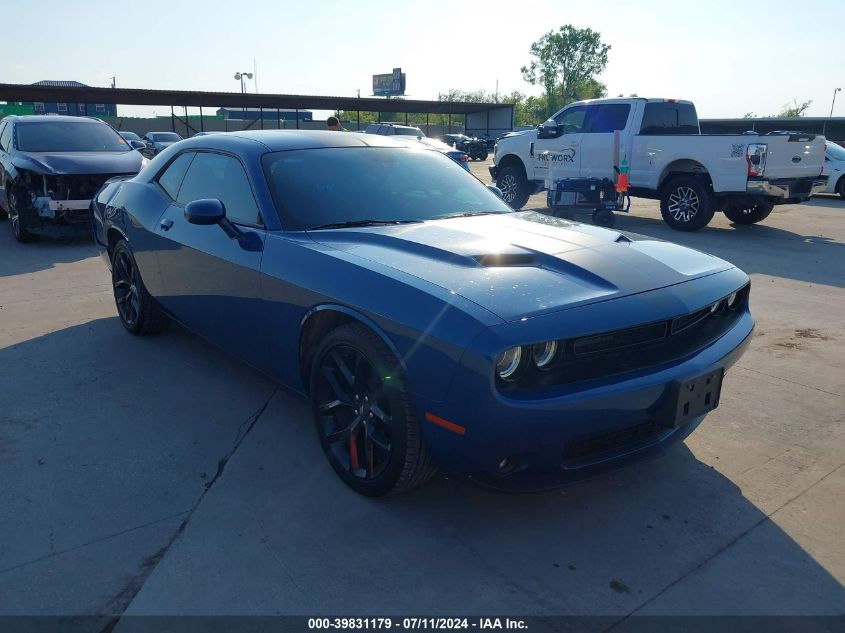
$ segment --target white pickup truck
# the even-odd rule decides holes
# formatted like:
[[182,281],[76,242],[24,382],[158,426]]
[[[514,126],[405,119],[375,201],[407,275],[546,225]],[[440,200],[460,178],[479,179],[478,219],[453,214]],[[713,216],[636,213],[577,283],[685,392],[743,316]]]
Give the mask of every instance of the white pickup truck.
[[621,98],[582,101],[570,104],[536,129],[506,135],[496,143],[490,174],[512,208],[522,208],[531,194],[544,190],[551,178],[614,178],[615,131],[619,131],[618,156],[628,162],[630,193],[635,196],[659,199],[663,220],[674,229],[691,231],[707,226],[716,211],[723,211],[733,223],[754,224],[768,216],[775,204],[800,202],[825,189],[826,177],[821,175],[825,150],[824,137],[794,132],[773,133],[761,136],[753,133],[738,135],[701,135],[695,107],[691,102],[671,99]]

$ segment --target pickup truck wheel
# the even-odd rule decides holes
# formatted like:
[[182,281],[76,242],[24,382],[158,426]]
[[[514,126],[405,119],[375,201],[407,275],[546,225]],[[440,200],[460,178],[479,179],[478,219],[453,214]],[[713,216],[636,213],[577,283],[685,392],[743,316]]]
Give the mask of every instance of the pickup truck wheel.
[[838,183],[836,191],[843,200],[845,200],[845,177],[841,177]]
[[736,224],[748,225],[757,223],[768,217],[774,206],[771,202],[750,201],[743,203],[732,203],[727,205],[724,212],[730,221]]
[[487,159],[488,157],[488,150],[486,149],[480,149],[478,153],[478,159],[483,161]]
[[694,231],[702,228],[708,224],[714,215],[713,197],[707,185],[702,179],[691,176],[679,176],[669,181],[662,191],[661,200],[661,214],[667,225],[676,230],[685,231]]
[[514,165],[508,165],[500,170],[496,181],[496,185],[502,192],[502,198],[512,209],[520,209],[526,204],[530,196],[528,182],[524,171],[520,166]]

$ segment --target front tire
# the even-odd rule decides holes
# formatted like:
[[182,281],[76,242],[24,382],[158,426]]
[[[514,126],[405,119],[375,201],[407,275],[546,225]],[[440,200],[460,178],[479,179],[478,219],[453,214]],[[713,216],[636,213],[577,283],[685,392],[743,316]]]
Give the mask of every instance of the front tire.
[[29,232],[23,225],[21,213],[24,206],[24,202],[21,197],[21,192],[12,186],[11,183],[7,183],[6,188],[7,195],[8,215],[15,240],[21,243],[26,243],[34,241],[38,239],[38,235]]
[[667,225],[676,230],[685,231],[693,231],[701,229],[709,223],[713,217],[715,211],[713,197],[706,182],[700,178],[692,176],[678,176],[673,178],[663,187],[661,197],[661,214]]
[[360,324],[354,323],[339,327],[328,334],[317,350],[310,375],[310,393],[315,424],[323,451],[335,472],[350,488],[363,495],[375,497],[407,491],[421,485],[433,475],[436,469],[424,444],[412,396],[400,364],[382,339]]
[[134,335],[147,335],[159,333],[167,327],[169,321],[144,286],[134,257],[126,241],[121,240],[115,246],[112,252],[112,279],[115,302],[121,323],[127,331]]
[[837,185],[837,189],[836,190],[839,196],[844,200],[845,200],[845,177],[841,177]]
[[772,211],[774,206],[772,202],[750,201],[734,203],[728,204],[724,210],[724,212],[728,219],[735,224],[746,225],[756,224],[769,216]]
[[497,176],[496,185],[503,193],[502,199],[513,209],[520,209],[526,204],[530,196],[529,185],[524,169],[519,165],[511,164],[501,169]]

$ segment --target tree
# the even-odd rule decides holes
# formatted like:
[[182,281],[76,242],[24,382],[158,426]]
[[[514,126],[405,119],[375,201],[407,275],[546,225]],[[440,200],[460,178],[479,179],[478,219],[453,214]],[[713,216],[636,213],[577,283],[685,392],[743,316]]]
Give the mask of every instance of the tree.
[[543,86],[549,109],[546,114],[554,112],[556,106],[561,107],[577,99],[577,88],[584,85],[586,81],[595,81],[594,77],[603,71],[607,63],[610,46],[601,42],[600,33],[588,28],[578,29],[571,25],[563,25],[557,32],[551,31],[532,44],[529,52],[535,59],[521,69],[524,79],[530,84]]
[[810,100],[799,103],[794,98],[792,105],[788,104],[785,104],[779,113],[773,116],[788,118],[795,118],[805,116],[807,110],[813,102]]

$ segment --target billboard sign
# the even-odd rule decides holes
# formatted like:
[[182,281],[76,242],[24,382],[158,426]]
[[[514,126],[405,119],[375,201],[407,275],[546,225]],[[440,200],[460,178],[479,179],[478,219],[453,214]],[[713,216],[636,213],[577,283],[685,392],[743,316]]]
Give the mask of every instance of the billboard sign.
[[373,75],[373,96],[393,96],[404,95],[406,86],[406,78],[405,73],[402,73],[401,68],[394,68],[392,73],[386,74],[379,74]]

